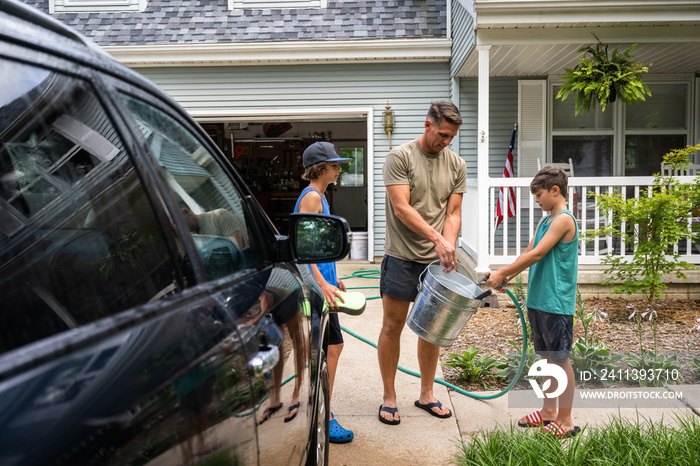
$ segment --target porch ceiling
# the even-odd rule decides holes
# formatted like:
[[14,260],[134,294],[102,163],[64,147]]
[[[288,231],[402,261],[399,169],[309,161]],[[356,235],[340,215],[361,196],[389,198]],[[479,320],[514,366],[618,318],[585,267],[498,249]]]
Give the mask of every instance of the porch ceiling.
[[[609,45],[610,52],[618,45],[621,52],[634,43],[638,44],[632,55],[640,62],[652,64],[649,72],[653,74],[700,74],[700,21],[694,16],[688,21],[649,22],[637,23],[630,22],[600,23],[508,23],[478,23],[475,32],[477,46],[490,46],[490,76],[539,76],[564,75],[563,67],[570,68],[578,64],[580,55],[577,51],[582,47],[596,43],[592,33]],[[478,77],[478,54],[475,48],[471,53],[458,73],[459,77]]]

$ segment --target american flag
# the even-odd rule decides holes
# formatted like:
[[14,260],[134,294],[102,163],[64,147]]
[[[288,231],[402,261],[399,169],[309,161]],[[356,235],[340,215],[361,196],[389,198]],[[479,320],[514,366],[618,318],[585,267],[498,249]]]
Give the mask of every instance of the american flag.
[[[495,220],[496,224],[495,228],[498,228],[504,217],[503,212],[507,211],[508,218],[512,217],[516,215],[516,204],[515,191],[514,187],[502,187],[500,190],[496,208],[496,213]],[[517,122],[514,126],[511,139],[506,162],[504,169],[503,176],[505,178],[514,177],[513,164],[513,157],[512,152],[514,145],[517,126]]]

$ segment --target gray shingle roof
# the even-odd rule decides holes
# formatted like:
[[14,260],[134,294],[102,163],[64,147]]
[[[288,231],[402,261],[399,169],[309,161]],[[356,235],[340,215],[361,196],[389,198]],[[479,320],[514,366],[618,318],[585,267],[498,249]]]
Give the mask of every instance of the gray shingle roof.
[[[328,1],[327,9],[289,9],[229,10],[225,0],[210,1],[192,0],[173,1],[169,0],[149,0],[145,12],[57,13],[54,17],[91,38],[100,45],[142,45],[200,43],[330,40],[397,39],[446,37],[446,11],[445,0]],[[25,3],[48,13],[48,0],[25,0]]]

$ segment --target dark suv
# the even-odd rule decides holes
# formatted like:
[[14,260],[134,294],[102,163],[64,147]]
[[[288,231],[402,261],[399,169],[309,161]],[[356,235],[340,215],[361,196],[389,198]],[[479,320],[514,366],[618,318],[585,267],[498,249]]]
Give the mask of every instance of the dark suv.
[[[347,253],[347,225],[340,217],[292,215],[289,237],[279,235],[238,175],[198,125],[181,108],[157,88],[63,25],[14,1],[0,1],[0,465],[33,465],[326,464],[328,457],[327,369],[323,352],[327,319],[321,296],[307,268],[295,263],[337,260]],[[292,399],[302,401],[298,414],[289,422],[283,422]]]

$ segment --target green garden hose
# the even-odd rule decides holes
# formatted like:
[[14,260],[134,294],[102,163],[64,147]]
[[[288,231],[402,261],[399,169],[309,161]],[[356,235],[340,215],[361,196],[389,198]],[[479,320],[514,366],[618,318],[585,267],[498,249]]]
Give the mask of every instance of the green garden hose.
[[[495,394],[489,395],[481,395],[464,390],[442,379],[436,377],[434,381],[451,389],[463,395],[482,400],[488,400],[497,398],[508,392],[518,381],[522,372],[527,356],[527,332],[523,330],[523,339],[522,354],[519,366],[513,379],[505,389]],[[379,270],[364,270],[356,272],[349,276],[340,279],[357,278],[378,278]],[[526,324],[524,315],[520,304],[511,291],[506,288],[505,290],[515,305],[519,314],[522,330],[526,329]],[[376,348],[377,344],[341,326],[342,330],[352,336]],[[396,368],[405,373],[416,377],[420,377],[420,373],[405,368],[400,365]],[[375,285],[370,287],[355,287],[347,289],[380,288]],[[379,296],[366,298],[369,299],[378,299]]]

